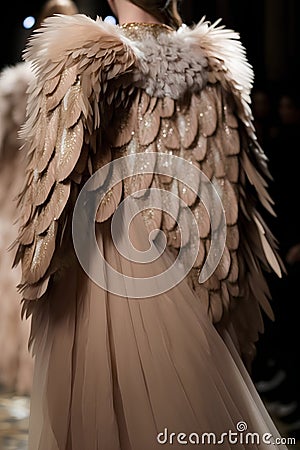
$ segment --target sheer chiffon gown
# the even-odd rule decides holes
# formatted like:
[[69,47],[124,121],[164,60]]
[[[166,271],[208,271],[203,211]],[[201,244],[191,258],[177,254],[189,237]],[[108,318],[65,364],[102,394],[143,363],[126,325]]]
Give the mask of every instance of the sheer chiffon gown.
[[[166,293],[149,299],[129,299],[110,294],[89,280],[79,266],[69,270],[64,279],[52,293],[52,301],[36,308],[33,323],[37,357],[35,381],[32,397],[30,448],[48,449],[129,449],[182,448],[170,433],[185,433],[192,441],[186,448],[193,448],[198,434],[206,449],[209,442],[202,433],[214,433],[219,441],[223,433],[237,432],[239,437],[236,445],[226,439],[220,444],[220,448],[269,448],[262,440],[270,432],[274,439],[278,438],[278,433],[259,397],[228,333],[225,344],[208,319],[207,314],[196,295],[185,280]],[[110,236],[110,227],[107,223],[97,226],[98,243],[109,263],[124,273],[133,273],[138,277],[155,275],[159,269],[163,271],[170,265],[171,255],[165,254],[161,261],[152,267],[134,267],[117,253]],[[245,442],[247,432],[238,433],[240,422],[246,422],[249,432],[260,434],[260,445],[245,444],[240,436],[244,435]],[[147,234],[141,221],[133,231],[141,249],[148,244]],[[163,433],[160,441],[174,444],[162,445],[157,442],[158,434]],[[274,448],[286,448],[283,444]]]
[[[37,81],[31,88],[27,120],[22,130],[28,162],[27,185],[20,195],[20,224],[15,263],[21,262],[22,276],[23,313],[32,319],[30,343],[36,358],[31,407],[29,450],[143,450],[186,447],[260,449],[285,447],[246,370],[262,325],[262,309],[272,316],[262,269],[272,270],[280,274],[280,264],[272,236],[258,211],[257,205],[271,209],[265,181],[267,170],[264,154],[256,142],[248,102],[252,73],[237,35],[232,31],[202,21],[194,28],[183,27],[177,32],[163,25],[130,24],[120,27],[80,15],[48,19],[29,44],[25,57],[35,66]],[[207,214],[192,191],[173,178],[172,156],[201,169],[216,189],[224,207],[226,238],[220,261],[208,279],[200,283],[198,278],[214,236],[207,226]],[[193,210],[200,236],[196,257],[190,271],[182,279],[180,269],[171,271],[171,287],[164,290],[155,277],[174,265],[181,247],[188,261],[195,242],[189,227],[180,234],[175,220],[184,217],[187,206]],[[85,200],[78,206],[83,186],[99,168],[105,172],[86,192],[106,192],[91,217]],[[157,206],[150,207],[146,200],[148,191],[173,192],[171,207],[174,218]],[[133,216],[130,204],[122,209],[120,202],[131,195],[145,201],[146,209],[136,215],[128,228],[128,217]],[[126,176],[116,182],[114,168],[105,164],[130,155]],[[128,242],[143,253],[152,245],[156,257],[148,263],[130,258],[133,251]],[[134,175],[131,162],[147,153],[151,156],[140,165],[138,175]],[[97,243],[90,241],[84,216],[90,216]],[[194,175],[179,164],[178,175],[187,177],[187,187]],[[166,249],[160,253],[158,229],[166,235]],[[118,210],[117,231],[113,236],[113,219]],[[141,295],[139,278],[146,293],[151,289],[154,295]],[[195,183],[204,192],[205,184],[199,177]],[[84,249],[86,266],[80,260]],[[122,256],[116,242],[126,251]]]

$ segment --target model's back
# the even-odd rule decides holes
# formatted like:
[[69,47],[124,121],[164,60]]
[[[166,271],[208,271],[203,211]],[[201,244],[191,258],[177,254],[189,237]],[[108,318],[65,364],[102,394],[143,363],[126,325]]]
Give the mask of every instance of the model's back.
[[[261,308],[271,316],[263,270],[269,268],[280,274],[280,264],[271,236],[258,211],[257,203],[271,210],[265,179],[267,172],[264,155],[256,142],[248,101],[253,77],[237,34],[202,20],[197,26],[176,28],[173,22],[158,23],[172,14],[176,1],[143,1],[110,0],[119,17],[121,27],[83,16],[50,18],[27,48],[26,58],[35,65],[37,80],[29,99],[29,115],[22,131],[29,157],[26,187],[20,195],[21,214],[16,263],[21,261],[23,274],[21,289],[24,300],[23,313],[32,314],[31,340],[36,356],[36,382],[32,405],[30,449],[142,450],[162,447],[181,448],[183,434],[189,449],[208,432],[216,438],[236,427],[242,418],[252,433],[278,435],[249,378],[238,352],[248,364],[253,356],[254,343],[263,327]],[[229,449],[232,443],[223,440],[221,445]],[[133,20],[125,22],[128,9]],[[248,447],[241,441],[240,448]]]

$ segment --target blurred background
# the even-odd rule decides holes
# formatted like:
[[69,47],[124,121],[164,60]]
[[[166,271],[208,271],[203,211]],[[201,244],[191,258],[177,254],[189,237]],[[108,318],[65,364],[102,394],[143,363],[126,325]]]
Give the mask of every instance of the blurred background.
[[[181,14],[186,24],[191,26],[203,17],[212,22],[220,18],[225,26],[238,32],[247,51],[248,59],[254,70],[255,78],[252,94],[252,108],[258,139],[268,158],[273,181],[270,181],[270,192],[275,202],[276,219],[268,216],[267,220],[279,241],[279,250],[286,267],[286,274],[279,280],[270,275],[268,280],[276,319],[274,323],[267,320],[265,333],[259,341],[252,376],[258,390],[283,435],[292,438],[299,443],[300,439],[300,393],[299,384],[300,376],[298,358],[300,286],[300,254],[299,185],[298,156],[299,146],[298,131],[300,126],[299,79],[299,48],[300,28],[298,24],[300,13],[300,0],[183,0],[181,4]],[[44,4],[44,0],[30,0],[17,4],[10,2],[2,15],[3,25],[0,29],[1,39],[0,70],[21,61],[23,49]],[[29,396],[2,389],[0,379],[0,450],[26,449],[29,406]],[[79,11],[93,18],[97,16],[104,18],[112,14],[105,0],[74,0]],[[294,449],[300,446],[290,445]]]

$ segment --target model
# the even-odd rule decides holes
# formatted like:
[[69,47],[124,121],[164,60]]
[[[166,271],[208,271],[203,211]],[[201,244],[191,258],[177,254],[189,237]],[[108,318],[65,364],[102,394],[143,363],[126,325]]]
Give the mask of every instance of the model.
[[286,448],[255,390],[245,366],[250,364],[259,332],[263,331],[262,309],[272,317],[263,270],[272,270],[280,276],[281,268],[273,238],[261,215],[263,207],[272,212],[272,203],[267,191],[268,171],[264,154],[255,137],[249,100],[253,74],[237,34],[216,23],[212,25],[203,19],[194,28],[182,25],[175,0],[110,0],[110,4],[120,24],[114,25],[82,15],[48,18],[28,44],[25,57],[33,66],[37,80],[31,87],[27,118],[21,134],[27,156],[27,180],[19,198],[20,215],[15,264],[21,263],[22,277],[23,314],[32,318],[30,343],[36,359],[29,442],[29,450],[113,450],[176,449],[198,445],[227,448],[268,448],[270,438],[276,448]]

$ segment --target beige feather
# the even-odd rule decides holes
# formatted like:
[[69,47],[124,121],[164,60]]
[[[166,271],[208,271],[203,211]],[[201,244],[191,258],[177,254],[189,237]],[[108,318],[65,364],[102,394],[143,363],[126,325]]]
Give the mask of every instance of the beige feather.
[[232,183],[238,183],[239,179],[240,172],[239,161],[238,157],[234,156],[231,156],[226,158],[225,163],[225,169],[227,176],[228,180]]
[[101,223],[111,217],[117,208],[120,202],[122,195],[123,186],[122,182],[118,182],[118,183],[111,187],[105,194],[98,207],[96,214],[96,221]]
[[56,144],[55,160],[56,166],[56,180],[61,181],[65,180],[70,174],[73,170],[76,165],[80,155],[83,144],[83,126],[82,122],[78,122],[73,128],[68,129],[64,128],[60,130]]
[[54,220],[57,221],[60,217],[65,208],[68,201],[70,194],[71,184],[69,181],[64,183],[56,183],[52,194],[49,200],[43,207],[38,215],[35,225],[35,229],[37,234],[43,233],[51,224]]
[[229,250],[237,250],[239,246],[239,230],[237,225],[232,225],[234,226],[227,226],[226,241],[226,246],[227,246]]
[[74,63],[74,65],[63,70],[60,76],[60,80],[56,88],[52,93],[47,95],[46,99],[46,106],[48,111],[53,110],[62,100],[65,96],[69,89],[75,82],[78,74],[77,69],[78,71],[77,67]]
[[276,274],[280,277],[281,277],[281,270],[280,265],[276,257],[272,248],[265,235],[265,231],[263,227],[258,218],[255,215],[254,220],[255,222],[259,231],[259,234],[264,251],[266,257],[270,265]]
[[60,109],[56,108],[55,110],[49,113],[49,117],[47,127],[47,134],[45,135],[44,144],[41,152],[37,153],[36,158],[34,158],[35,163],[35,167],[39,173],[43,172],[46,168],[54,151],[57,137],[59,120],[60,120]]
[[210,232],[210,219],[207,211],[205,206],[204,206],[203,202],[199,202],[192,210],[193,213],[196,219],[198,225],[199,235],[201,239],[207,238]]
[[207,144],[208,142],[207,137],[200,134],[197,140],[197,142],[195,146],[192,151],[193,154],[196,160],[200,162],[201,161],[205,158],[207,151]]
[[47,276],[39,282],[35,284],[30,284],[26,286],[21,290],[22,296],[24,299],[29,300],[33,300],[40,299],[46,292],[48,288],[50,277],[51,276]]
[[[172,230],[175,226],[178,220],[180,208],[180,199],[178,189],[178,184],[177,180],[173,178],[170,184],[163,187],[166,191],[168,191],[172,194],[171,201],[168,201],[167,204],[162,203],[162,209],[163,213],[162,224],[163,229],[168,230]],[[168,213],[164,211],[170,212]]]
[[207,137],[213,135],[216,129],[217,125],[217,112],[214,94],[214,91],[208,87],[201,92],[201,97],[200,97],[198,113],[199,119],[200,131],[203,136]]
[[36,181],[33,185],[33,197],[34,201],[33,205],[36,206],[43,204],[46,200],[51,190],[55,183],[56,179],[56,162],[54,158],[50,161],[46,171],[40,175],[36,172],[33,173],[36,175]]
[[22,268],[23,280],[31,284],[35,283],[42,278],[45,274],[48,268],[52,258],[55,249],[55,245],[57,229],[57,223],[53,221],[45,235],[36,237],[34,244],[33,244],[25,249],[24,257],[22,263]]

